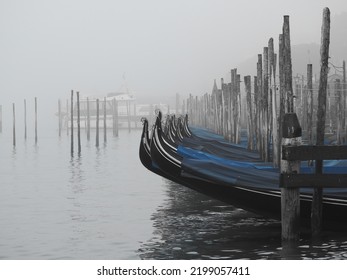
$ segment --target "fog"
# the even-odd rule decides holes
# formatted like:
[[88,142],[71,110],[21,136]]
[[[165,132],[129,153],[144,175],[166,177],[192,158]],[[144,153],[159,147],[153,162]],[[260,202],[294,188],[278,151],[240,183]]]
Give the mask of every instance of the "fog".
[[23,110],[23,98],[27,99],[28,105],[31,109],[36,95],[39,101],[39,124],[44,127],[46,120],[55,121],[54,114],[57,110],[57,98],[68,99],[71,89],[77,90],[83,95],[105,94],[119,90],[125,77],[129,90],[135,93],[137,99],[143,101],[148,97],[155,98],[162,102],[169,102],[177,92],[184,97],[190,93],[197,95],[210,92],[214,79],[219,79],[232,68],[260,52],[272,36],[275,40],[275,47],[278,43],[277,38],[282,29],[283,15],[290,15],[292,44],[319,43],[323,8],[329,6],[332,16],[347,11],[347,1],[343,0],[276,1],[190,0],[173,0],[169,1],[157,0],[61,0],[57,1],[39,0],[0,0],[0,103],[3,107],[4,125],[10,122],[12,102],[16,103],[18,113]]

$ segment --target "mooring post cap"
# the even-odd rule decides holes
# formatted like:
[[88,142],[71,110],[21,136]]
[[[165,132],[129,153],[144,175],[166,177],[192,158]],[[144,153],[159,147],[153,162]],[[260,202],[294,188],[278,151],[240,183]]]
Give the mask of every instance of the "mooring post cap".
[[302,135],[302,130],[297,116],[296,113],[287,113],[284,115],[284,119],[282,129],[282,137],[285,138],[292,138],[301,137]]

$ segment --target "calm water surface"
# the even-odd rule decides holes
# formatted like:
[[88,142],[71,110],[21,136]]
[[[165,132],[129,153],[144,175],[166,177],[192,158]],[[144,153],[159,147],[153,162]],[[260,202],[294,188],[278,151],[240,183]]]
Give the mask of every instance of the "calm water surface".
[[83,132],[82,147],[82,155],[70,154],[70,139],[66,134],[59,138],[55,135],[40,138],[37,146],[31,138],[26,141],[17,139],[17,147],[13,149],[10,137],[0,134],[0,176],[1,180],[0,213],[0,259],[307,259],[342,259],[347,258],[347,238],[345,233],[325,232],[319,240],[311,241],[305,232],[299,244],[282,246],[280,238],[280,225],[278,221],[264,218],[209,198],[185,187],[175,184],[149,172],[141,164],[138,158],[138,150],[140,130],[130,132],[123,130],[118,138],[108,137],[108,142],[96,148],[93,139],[88,143]]

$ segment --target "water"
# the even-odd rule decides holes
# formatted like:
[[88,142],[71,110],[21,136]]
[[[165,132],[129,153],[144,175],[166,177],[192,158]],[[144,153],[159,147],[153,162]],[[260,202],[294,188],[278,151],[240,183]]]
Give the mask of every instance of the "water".
[[282,246],[280,238],[280,223],[245,211],[212,199],[187,188],[171,182],[149,172],[141,164],[138,158],[138,148],[141,131],[121,131],[118,138],[108,137],[108,143],[95,148],[93,138],[88,144],[83,133],[81,157],[76,153],[71,158],[69,136],[63,135],[60,139],[55,135],[40,137],[38,145],[34,145],[31,137],[26,141],[17,139],[17,147],[13,149],[10,137],[0,133],[0,176],[1,180],[0,213],[0,259],[289,259],[347,259],[347,239],[344,233],[334,232],[325,232],[320,240],[311,241],[305,232],[299,244]]

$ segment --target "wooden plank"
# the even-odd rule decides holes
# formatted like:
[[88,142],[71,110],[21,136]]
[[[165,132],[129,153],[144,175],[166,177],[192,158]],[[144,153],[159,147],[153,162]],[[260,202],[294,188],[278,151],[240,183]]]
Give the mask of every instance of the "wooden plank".
[[347,188],[347,174],[280,174],[280,188],[296,188],[313,187],[318,188],[316,187],[323,188]]
[[347,159],[347,145],[339,146],[332,146],[314,145],[312,146],[282,146],[282,159],[285,160],[315,160],[340,160]]

